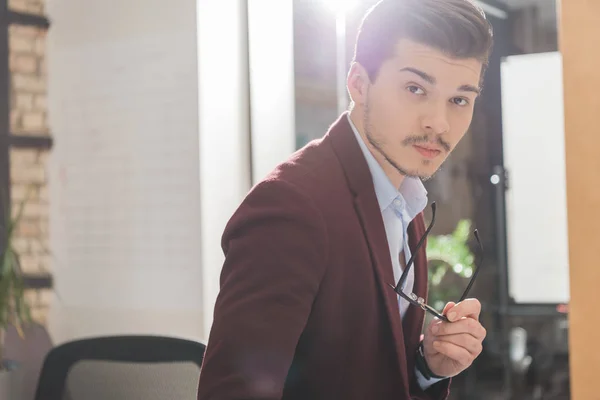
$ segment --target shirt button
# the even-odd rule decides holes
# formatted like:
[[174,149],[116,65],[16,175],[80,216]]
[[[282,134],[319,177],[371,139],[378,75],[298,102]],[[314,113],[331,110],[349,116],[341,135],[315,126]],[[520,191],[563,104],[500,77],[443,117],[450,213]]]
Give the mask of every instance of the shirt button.
[[394,205],[398,207],[403,207],[403,201],[400,199],[395,199],[394,201]]

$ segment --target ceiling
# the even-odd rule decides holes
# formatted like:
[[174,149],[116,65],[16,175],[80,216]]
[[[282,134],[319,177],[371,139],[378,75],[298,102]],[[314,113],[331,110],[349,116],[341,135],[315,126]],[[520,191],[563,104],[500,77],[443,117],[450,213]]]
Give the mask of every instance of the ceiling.
[[539,20],[539,23],[543,25],[556,25],[557,20],[556,16],[557,12],[557,7],[556,5],[559,0],[479,0],[480,5],[485,9],[489,7],[492,9],[485,12],[492,15],[493,9],[499,9],[499,7],[494,7],[494,5],[502,4],[511,11],[518,11],[527,8],[531,8],[535,9],[536,16]]
[[497,2],[502,3],[509,7],[511,9],[517,9],[526,7],[537,4],[546,2],[547,3],[554,3],[553,1],[543,0],[496,0]]

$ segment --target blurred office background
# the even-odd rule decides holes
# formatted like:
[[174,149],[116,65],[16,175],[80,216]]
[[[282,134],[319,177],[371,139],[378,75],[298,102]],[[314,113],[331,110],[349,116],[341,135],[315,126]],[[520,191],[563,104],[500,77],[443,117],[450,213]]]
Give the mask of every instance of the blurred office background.
[[[173,336],[205,342],[209,332],[222,259],[220,239],[225,223],[251,186],[298,148],[321,136],[348,103],[343,86],[360,17],[375,1],[295,0],[8,0],[0,24],[0,124],[0,182],[4,200],[10,198],[14,208],[33,187],[15,242],[27,280],[27,297],[36,320],[48,330],[55,344],[86,337],[122,334],[149,334]],[[559,5],[555,0],[478,0],[494,27],[495,47],[471,129],[444,167],[425,185],[440,211],[434,234],[449,241],[450,263],[431,262],[432,297],[448,302],[477,267],[483,268],[473,292],[483,303],[482,319],[488,331],[484,352],[474,365],[455,379],[452,399],[570,399],[568,320],[570,300],[562,56],[558,40]],[[486,252],[482,265],[462,265],[453,254],[473,245],[472,239],[459,234],[465,226],[479,229]]]

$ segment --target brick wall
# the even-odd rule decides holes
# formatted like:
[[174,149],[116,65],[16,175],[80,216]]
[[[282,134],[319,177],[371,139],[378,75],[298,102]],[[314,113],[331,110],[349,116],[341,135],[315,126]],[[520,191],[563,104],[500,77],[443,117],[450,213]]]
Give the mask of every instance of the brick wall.
[[45,9],[45,0],[9,0],[8,3],[9,9],[16,11],[33,14],[40,15],[44,15]]
[[[20,255],[24,272],[30,274],[50,273],[51,257],[49,253],[49,193],[47,168],[48,150],[10,148],[10,165],[11,191],[13,214],[17,211],[19,205],[28,194],[29,200],[24,212],[21,223],[17,231],[15,244]],[[9,30],[9,63],[11,76],[10,103],[10,130],[13,135],[48,136],[50,132],[47,115],[47,77],[45,56],[46,42],[46,30],[28,26],[10,25]],[[31,307],[33,319],[45,325],[52,296],[52,290],[28,290],[26,295]],[[44,13],[44,0],[11,0],[8,7],[14,11],[40,15]]]

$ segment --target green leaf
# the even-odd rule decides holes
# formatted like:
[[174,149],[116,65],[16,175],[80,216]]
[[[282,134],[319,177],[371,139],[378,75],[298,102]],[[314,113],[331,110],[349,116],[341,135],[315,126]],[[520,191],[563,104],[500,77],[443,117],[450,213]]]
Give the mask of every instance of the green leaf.
[[22,327],[23,323],[31,321],[31,314],[25,298],[25,290],[19,255],[14,246],[13,243],[18,226],[22,219],[25,208],[30,198],[31,193],[36,187],[32,185],[28,189],[23,201],[16,205],[16,209],[13,217],[10,212],[10,205],[4,210],[7,222],[3,233],[4,243],[2,243],[0,258],[0,331],[4,330],[10,323],[18,328]]
[[464,219],[459,221],[452,235],[452,236],[456,241],[461,243],[466,244],[467,241],[471,232],[471,221]]
[[471,232],[471,220],[464,219],[459,221],[454,231],[448,235],[439,235],[429,237],[427,243],[427,253],[430,264],[439,265],[443,268],[443,273],[437,268],[431,277],[433,287],[439,285],[448,270],[464,278],[468,278],[472,275],[474,267],[474,256],[469,247],[467,242]]

